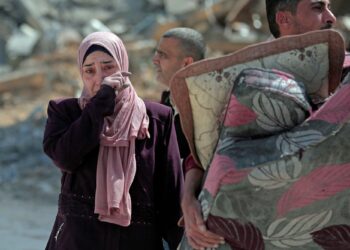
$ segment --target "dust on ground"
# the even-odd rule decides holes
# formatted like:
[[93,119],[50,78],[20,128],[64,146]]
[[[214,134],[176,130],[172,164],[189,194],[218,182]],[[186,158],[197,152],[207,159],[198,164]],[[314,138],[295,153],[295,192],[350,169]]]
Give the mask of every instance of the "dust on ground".
[[60,172],[43,153],[41,144],[42,140],[43,128],[46,120],[45,109],[49,95],[39,95],[31,93],[23,94],[17,92],[14,98],[4,104],[0,110],[0,170],[0,200],[1,204],[0,229],[0,250],[37,250],[44,249],[51,230],[57,209],[57,196],[59,191],[60,177]]
[[[56,180],[44,179],[48,177],[51,178],[58,173],[49,173],[47,169],[36,168],[30,176],[20,176],[17,181],[5,185],[1,185],[1,189],[0,193],[1,201],[0,234],[1,244],[0,249],[5,250],[35,250],[44,249],[51,230],[57,209],[55,195],[56,197]],[[48,173],[43,174],[46,170]]]

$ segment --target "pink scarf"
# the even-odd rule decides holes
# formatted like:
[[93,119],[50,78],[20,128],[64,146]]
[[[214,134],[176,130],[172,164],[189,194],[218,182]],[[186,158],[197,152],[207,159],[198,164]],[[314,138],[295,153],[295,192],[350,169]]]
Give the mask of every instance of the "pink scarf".
[[[131,219],[131,200],[129,190],[134,178],[136,171],[135,148],[135,138],[145,138],[148,133],[148,119],[144,102],[138,97],[127,76],[125,77],[125,81],[130,86],[119,92],[116,97],[116,103],[114,113],[110,116],[105,118],[102,132],[100,136],[100,146],[97,166],[96,183],[95,206],[95,213],[99,214],[99,220],[124,226],[129,226]],[[91,45],[98,45],[103,47],[108,50],[120,66],[121,71],[128,72],[128,56],[125,48],[120,38],[109,32],[96,32],[87,36],[82,42],[79,48],[78,65],[82,75],[82,69],[83,59],[86,52]],[[83,109],[91,97],[86,94],[88,92],[83,89],[79,102],[82,109]]]

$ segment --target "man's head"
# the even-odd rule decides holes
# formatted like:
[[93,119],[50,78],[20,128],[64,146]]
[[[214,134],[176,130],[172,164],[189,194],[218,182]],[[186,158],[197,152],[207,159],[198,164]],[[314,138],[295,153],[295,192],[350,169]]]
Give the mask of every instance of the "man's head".
[[330,11],[330,0],[266,0],[266,5],[267,17],[271,33],[276,38],[281,36],[302,34],[310,31],[331,28],[336,21],[334,14]]
[[205,55],[205,51],[206,47],[203,36],[195,30],[188,28],[181,27],[179,28],[174,28],[167,31],[163,34],[159,42],[153,57],[153,64],[155,65],[156,69],[157,76],[156,77],[159,82],[168,86],[171,78],[178,70],[196,61],[203,59]]

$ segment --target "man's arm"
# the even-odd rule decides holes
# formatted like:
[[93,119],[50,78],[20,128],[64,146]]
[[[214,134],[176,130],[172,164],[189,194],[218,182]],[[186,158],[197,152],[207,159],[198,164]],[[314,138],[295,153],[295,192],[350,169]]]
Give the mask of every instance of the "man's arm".
[[200,190],[201,185],[204,172],[200,167],[192,167],[187,169],[185,177],[184,192],[181,204],[182,209],[184,218],[185,233],[187,237],[189,245],[195,249],[214,248],[219,246],[217,245],[224,243],[224,238],[211,232],[207,230],[201,211],[201,206],[197,198],[197,195]]

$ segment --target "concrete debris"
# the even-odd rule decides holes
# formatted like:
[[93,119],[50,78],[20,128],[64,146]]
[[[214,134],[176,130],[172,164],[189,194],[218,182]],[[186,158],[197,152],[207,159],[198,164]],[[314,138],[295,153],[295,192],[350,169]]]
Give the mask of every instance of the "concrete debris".
[[197,8],[198,8],[199,4],[197,0],[175,0],[177,1],[169,0],[165,0],[165,6],[167,13],[176,15],[177,14],[181,14],[193,11]]
[[[265,0],[85,0],[0,0],[0,190],[2,218],[0,231],[1,249],[43,249],[57,208],[56,201],[60,185],[60,171],[43,152],[42,144],[48,100],[58,98],[80,96],[82,84],[76,61],[78,47],[83,37],[92,31],[110,30],[120,36],[124,41],[129,54],[131,81],[140,97],[157,101],[165,87],[155,81],[155,71],[152,62],[155,47],[162,33],[171,28],[182,26],[194,28],[203,34],[208,45],[208,57],[220,56],[237,50],[248,45],[270,39],[270,34],[265,15]],[[348,1],[332,0],[332,10],[337,14],[337,27],[343,34],[349,45],[350,31],[350,6]],[[52,215],[47,211],[52,210]]]
[[48,1],[44,0],[37,0],[33,1],[23,0],[14,0],[14,4],[18,6],[22,9],[23,9],[25,19],[28,24],[36,29],[43,31],[42,26],[45,25],[45,17],[49,16],[53,16],[54,17],[58,15],[57,10],[51,6],[50,5]]
[[76,30],[68,27],[66,27],[62,29],[57,33],[56,45],[58,50],[64,49],[72,44],[79,44],[83,38],[81,34]]
[[9,58],[15,58],[24,56],[28,56],[32,54],[34,47],[37,43],[39,39],[40,35],[40,32],[34,29],[28,25],[26,24],[22,24],[17,31],[12,34],[7,42],[6,47],[7,54]]
[[18,177],[22,168],[34,168],[37,166],[47,165],[49,161],[42,153],[41,140],[42,142],[42,128],[45,123],[45,117],[41,107],[33,107],[33,111],[29,115],[26,120],[16,123],[10,127],[0,128],[0,136],[2,139],[0,145],[0,150],[1,154],[0,161],[0,185],[7,182],[15,181]]
[[39,68],[36,68],[32,69],[27,69],[16,71],[2,75],[0,83],[0,93],[4,92],[15,91],[30,89],[34,90],[43,88],[45,83],[47,82],[47,78],[46,75],[47,71],[45,69]]
[[[46,115],[44,111],[50,98],[79,95],[82,86],[76,63],[77,48],[83,36],[94,31],[110,30],[122,37],[129,52],[130,62],[131,80],[140,96],[146,99],[159,100],[163,87],[155,82],[153,65],[151,59],[158,40],[163,32],[173,27],[184,26],[196,29],[202,33],[207,41],[209,57],[230,53],[249,45],[269,39],[270,35],[265,15],[265,0],[175,0],[113,0],[14,0],[0,2],[0,84],[0,185],[17,178],[22,169],[34,168],[39,165],[51,165],[50,161],[45,157],[41,149],[42,134]],[[337,28],[342,32],[348,44],[350,36],[350,6],[347,1],[333,0],[332,7],[338,18]]]
[[82,32],[84,37],[93,32],[100,31],[111,31],[104,23],[97,19],[91,19],[83,28]]
[[1,37],[0,40],[0,66],[2,66],[6,64],[7,64],[8,56],[7,57],[6,46],[6,41],[4,41]]

